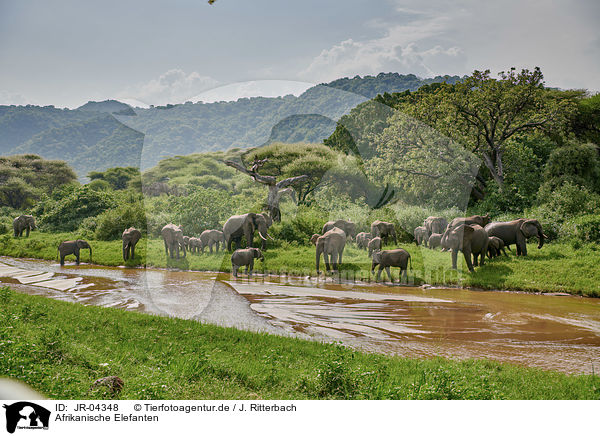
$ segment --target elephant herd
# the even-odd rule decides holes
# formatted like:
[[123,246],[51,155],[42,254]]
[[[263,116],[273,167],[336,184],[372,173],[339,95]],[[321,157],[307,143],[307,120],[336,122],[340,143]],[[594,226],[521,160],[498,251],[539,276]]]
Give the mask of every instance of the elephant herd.
[[443,251],[451,251],[452,257],[452,268],[457,269],[457,255],[460,250],[463,254],[468,268],[472,273],[475,266],[484,264],[486,255],[490,258],[498,256],[502,253],[507,256],[505,249],[515,244],[517,256],[527,256],[527,239],[531,237],[537,237],[539,241],[538,248],[541,249],[546,238],[541,225],[537,220],[523,218],[511,221],[501,222],[492,222],[489,216],[476,215],[469,217],[454,218],[449,224],[443,217],[428,217],[421,226],[414,229],[414,239],[416,244],[434,249],[441,246]]
[[262,241],[262,248],[266,250],[266,242],[269,237],[268,230],[273,222],[269,215],[262,213],[249,213],[231,216],[225,223],[222,231],[213,229],[203,231],[198,237],[184,236],[182,227],[174,224],[167,224],[162,228],[161,233],[165,248],[165,255],[179,259],[181,250],[185,258],[187,250],[191,253],[204,254],[204,249],[208,247],[210,253],[213,254],[213,248],[217,251],[226,249],[231,252],[233,243],[236,245],[236,249],[240,249],[241,243],[245,236],[247,248],[252,248],[254,236],[257,231]]
[[347,241],[354,238],[358,248],[367,249],[372,260],[371,272],[374,272],[375,268],[379,266],[376,280],[379,281],[382,270],[386,270],[391,282],[394,282],[389,267],[399,267],[403,278],[405,278],[410,261],[410,254],[405,250],[401,248],[390,250],[381,250],[383,244],[392,241],[397,244],[397,237],[394,224],[378,220],[373,222],[369,233],[365,232],[356,233],[356,225],[350,221],[344,220],[328,221],[323,227],[323,235],[313,234],[309,241],[316,246],[315,264],[317,273],[320,274],[320,259],[322,255],[327,271],[337,271],[342,263],[344,249]]
[[[542,248],[545,238],[541,224],[537,220],[524,218],[503,222],[492,222],[488,214],[454,218],[449,224],[443,217],[431,216],[424,220],[423,225],[414,229],[413,235],[416,244],[434,249],[438,247],[451,252],[452,268],[456,270],[458,251],[462,252],[469,270],[474,272],[474,267],[484,264],[486,255],[490,258],[506,253],[505,249],[515,244],[517,256],[527,256],[527,238],[537,237],[539,241],[538,248]],[[265,260],[260,248],[252,248],[256,231],[262,241],[261,249],[265,250],[267,238],[271,238],[267,231],[274,221],[266,214],[248,213],[229,217],[223,226],[223,230],[205,230],[198,237],[184,236],[182,226],[167,224],[161,230],[166,256],[180,258],[180,251],[185,258],[187,252],[201,254],[207,246],[210,252],[226,249],[231,252],[233,243],[237,246],[231,258],[233,273],[235,277],[240,267],[246,266],[246,272],[252,274],[254,259]],[[393,223],[376,220],[370,225],[370,232],[357,232],[356,224],[348,220],[337,220],[325,223],[320,234],[313,234],[309,241],[316,246],[315,261],[316,271],[320,274],[320,259],[322,255],[327,271],[337,271],[342,263],[344,249],[348,240],[354,240],[358,248],[367,250],[372,261],[371,272],[378,266],[377,281],[384,268],[393,283],[390,267],[399,267],[404,278],[410,261],[410,254],[402,248],[382,250],[383,245],[391,243],[397,244],[397,234]],[[58,254],[62,266],[66,255],[75,255],[77,265],[80,261],[80,249],[89,249],[91,262],[92,248],[86,240],[79,239],[72,241],[62,241],[58,247]],[[122,235],[122,254],[125,261],[135,258],[135,247],[142,236],[141,231],[132,227],[125,230]],[[13,220],[14,237],[29,236],[30,230],[36,229],[35,220],[32,215],[21,215]],[[240,248],[243,237],[246,241],[246,248]]]

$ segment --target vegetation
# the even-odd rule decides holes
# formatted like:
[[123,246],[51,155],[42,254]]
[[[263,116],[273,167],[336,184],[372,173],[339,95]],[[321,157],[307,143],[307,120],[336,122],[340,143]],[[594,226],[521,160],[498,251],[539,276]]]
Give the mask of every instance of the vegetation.
[[483,361],[418,360],[363,353],[332,345],[202,324],[195,321],[160,317],[108,308],[89,307],[18,293],[6,288],[0,288],[0,373],[24,381],[52,399],[104,399],[114,397],[107,389],[91,389],[93,380],[115,374],[124,380],[124,388],[116,398],[123,399],[446,399],[600,399],[600,379],[596,376],[574,376]]
[[382,92],[391,92],[409,89],[414,90],[426,83],[448,80],[454,82],[458,77],[437,77],[433,79],[420,79],[413,75],[381,74],[375,77],[369,76],[344,79],[310,88],[300,96],[242,98],[235,102],[193,103],[134,109],[125,104],[112,100],[101,102],[89,102],[75,110],[33,106],[0,106],[0,155],[35,153],[47,159],[65,159],[77,173],[81,181],[87,181],[85,177],[90,171],[101,171],[114,167],[134,166],[146,169],[155,166],[164,157],[211,151],[225,150],[235,147],[256,147],[268,141],[305,142],[320,141],[329,136],[335,127],[335,121],[359,103]]
[[[486,289],[534,292],[561,292],[592,297],[600,297],[600,272],[597,267],[600,260],[600,250],[596,244],[580,244],[558,243],[546,244],[540,251],[534,243],[529,245],[527,258],[518,258],[513,255],[486,260],[486,265],[475,269],[475,273],[468,273],[460,255],[459,272],[451,270],[450,253],[416,247],[413,243],[399,243],[411,253],[413,270],[408,273],[410,284],[456,285]],[[230,253],[196,255],[188,253],[186,257],[178,260],[166,257],[162,240],[157,238],[141,239],[136,249],[136,260],[126,262],[128,266],[145,265],[149,267],[169,267],[187,270],[231,272]],[[255,263],[255,273],[279,275],[311,276],[316,277],[314,246],[295,242],[282,242],[265,252],[265,261]],[[60,233],[48,234],[33,232],[29,238],[16,239],[7,234],[0,237],[0,254],[8,256],[56,260],[58,244],[62,241],[86,236],[85,233]],[[370,273],[371,263],[366,251],[357,249],[354,245],[348,245],[344,252],[344,261],[339,278],[345,280],[375,281],[375,275]],[[93,248],[93,261],[98,264],[116,266],[123,264],[120,240],[101,241],[88,239]],[[599,237],[595,221],[583,223],[576,227],[583,237],[593,240]],[[277,237],[295,235],[286,227],[276,225],[271,233]],[[398,282],[398,270],[394,269],[394,280]],[[315,231],[311,227],[302,230]]]
[[29,208],[43,197],[64,186],[75,181],[76,176],[72,169],[63,161],[53,161],[45,160],[36,155],[19,155],[0,158],[0,205],[19,210]]

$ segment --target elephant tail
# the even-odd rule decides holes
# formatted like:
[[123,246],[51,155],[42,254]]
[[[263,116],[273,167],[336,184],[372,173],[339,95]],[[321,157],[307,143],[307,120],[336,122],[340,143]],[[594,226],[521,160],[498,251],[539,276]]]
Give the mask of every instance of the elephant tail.
[[408,259],[409,267],[411,271],[413,271],[412,264],[412,262],[410,254],[409,253]]

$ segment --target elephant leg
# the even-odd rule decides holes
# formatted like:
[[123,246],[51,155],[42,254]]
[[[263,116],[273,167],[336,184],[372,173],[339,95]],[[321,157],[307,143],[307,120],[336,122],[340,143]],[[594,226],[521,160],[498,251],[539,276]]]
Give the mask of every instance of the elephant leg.
[[60,254],[60,265],[63,266],[64,266],[64,262],[65,256],[66,255]]
[[452,269],[456,270],[457,268],[457,256],[458,252],[456,249],[452,249],[451,251],[452,263]]
[[400,281],[402,282],[406,282],[407,280],[407,269],[405,266],[404,269],[401,269],[400,274]]
[[326,271],[329,272],[330,270],[330,259],[329,255],[325,252],[323,252],[324,261],[326,266]]
[[28,226],[26,229],[26,237],[29,237],[30,229]]
[[251,277],[253,272],[254,260],[252,259],[249,264],[249,277]]
[[376,282],[379,282],[380,280],[381,273],[383,269],[383,267],[384,266],[380,265],[379,266],[376,278]]
[[238,268],[240,268],[236,265],[233,265],[232,270],[232,272],[234,277],[238,277],[237,272],[238,272]]
[[213,245],[215,244],[211,243],[209,245],[209,252],[212,256],[213,252]]
[[508,257],[508,256],[504,247],[503,246],[501,250],[503,254],[507,257]]
[[342,248],[339,253],[339,263],[341,266],[342,262],[342,259],[344,248]]
[[80,265],[80,252],[78,251],[75,252],[76,260],[76,264],[79,265]]
[[165,253],[167,257],[169,254],[169,248],[166,240],[164,240]]
[[470,249],[463,249],[463,253],[465,261],[469,270],[469,271],[473,272],[474,270],[474,268],[471,259],[471,254],[472,254]]
[[332,271],[339,271],[338,256],[338,254],[335,250],[331,255]]
[[389,265],[385,267],[386,272],[392,284],[393,282],[394,284],[393,278],[391,274],[391,268]]
[[130,248],[130,258],[133,259],[135,258],[135,244],[132,244]]

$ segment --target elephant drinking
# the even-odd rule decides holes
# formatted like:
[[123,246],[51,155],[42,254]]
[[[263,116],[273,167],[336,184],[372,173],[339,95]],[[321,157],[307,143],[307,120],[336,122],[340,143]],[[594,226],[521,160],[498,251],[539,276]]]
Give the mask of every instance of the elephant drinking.
[[76,264],[79,265],[80,263],[80,249],[89,249],[90,254],[89,261],[92,262],[92,249],[88,242],[81,239],[73,241],[64,241],[59,244],[58,249],[58,253],[60,257],[60,265],[64,267],[64,260],[67,255],[75,255],[76,259]]

